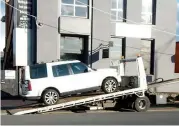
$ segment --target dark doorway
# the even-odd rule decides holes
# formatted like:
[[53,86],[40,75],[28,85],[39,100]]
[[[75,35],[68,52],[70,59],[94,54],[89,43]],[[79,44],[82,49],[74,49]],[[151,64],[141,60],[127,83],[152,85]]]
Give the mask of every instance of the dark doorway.
[[64,60],[79,60],[84,63],[87,64],[88,64],[88,49],[89,43],[88,36],[71,35],[63,34],[61,35],[60,48],[60,58]]

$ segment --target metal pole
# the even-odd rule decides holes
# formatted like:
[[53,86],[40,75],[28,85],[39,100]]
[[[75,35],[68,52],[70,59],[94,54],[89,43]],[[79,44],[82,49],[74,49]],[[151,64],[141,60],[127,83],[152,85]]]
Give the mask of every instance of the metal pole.
[[93,58],[92,57],[93,53],[92,55],[93,49],[93,0],[91,0],[91,9],[88,10],[91,10],[91,65],[90,63],[92,69],[92,62],[93,64],[92,60]]

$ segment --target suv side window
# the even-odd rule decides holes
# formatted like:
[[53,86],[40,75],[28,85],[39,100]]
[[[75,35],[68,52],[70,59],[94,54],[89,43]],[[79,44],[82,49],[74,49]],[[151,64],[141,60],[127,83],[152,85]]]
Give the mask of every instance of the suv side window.
[[78,62],[80,63],[72,63],[70,64],[73,72],[75,74],[86,73],[88,69],[87,66],[86,66],[82,63]]
[[60,65],[56,65],[52,66],[53,76],[56,77],[62,76],[66,76],[70,74],[69,71],[67,64],[64,64]]
[[30,78],[33,79],[43,78],[47,77],[47,68],[46,64],[35,64],[37,65],[29,66],[30,70]]

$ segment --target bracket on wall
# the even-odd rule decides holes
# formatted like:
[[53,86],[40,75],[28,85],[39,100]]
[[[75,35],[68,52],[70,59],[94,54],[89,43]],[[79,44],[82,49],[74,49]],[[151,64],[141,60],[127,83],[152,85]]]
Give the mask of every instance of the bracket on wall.
[[61,18],[60,20],[60,16],[58,19],[58,31],[59,35],[61,32],[60,28],[61,30],[60,24],[61,26],[60,22]]
[[113,41],[109,41],[109,47],[113,47]]

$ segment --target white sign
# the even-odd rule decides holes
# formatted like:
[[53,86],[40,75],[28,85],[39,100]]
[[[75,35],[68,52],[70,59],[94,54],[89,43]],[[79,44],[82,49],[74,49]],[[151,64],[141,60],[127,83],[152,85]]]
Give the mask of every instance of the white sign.
[[5,70],[5,79],[15,79],[15,71],[13,70]]
[[135,38],[151,38],[152,36],[152,26],[148,25],[140,25],[132,24],[120,23],[116,23],[116,34],[114,35],[119,36],[121,36]]

